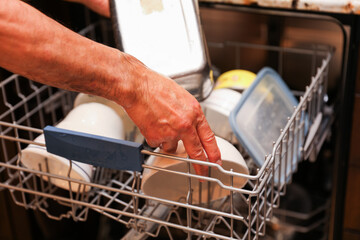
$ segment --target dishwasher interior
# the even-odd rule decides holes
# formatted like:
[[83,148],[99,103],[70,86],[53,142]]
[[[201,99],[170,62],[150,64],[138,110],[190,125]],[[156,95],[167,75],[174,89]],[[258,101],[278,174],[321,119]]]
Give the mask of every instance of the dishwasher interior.
[[[42,133],[45,126],[58,124],[73,107],[73,103],[77,93],[70,92],[39,84],[15,74],[3,79],[0,84],[0,139],[2,151],[0,165],[0,190],[8,189],[14,202],[23,207],[43,212],[47,217],[57,220],[68,218],[78,221],[86,221],[90,211],[95,211],[110,221],[125,227],[119,238],[126,239],[302,239],[327,239],[332,177],[332,168],[336,129],[336,111],[338,107],[339,84],[342,80],[344,48],[346,41],[343,27],[330,17],[281,11],[272,11],[213,4],[200,4],[200,16],[215,79],[222,73],[234,69],[244,69],[257,73],[263,66],[269,66],[280,74],[299,101],[287,123],[273,140],[273,150],[265,157],[264,166],[256,166],[240,144],[234,144],[244,157],[250,173],[243,174],[211,164],[185,158],[162,155],[147,147],[141,151],[145,156],[143,168],[181,176],[187,187],[187,196],[175,201],[144,194],[141,188],[142,172],[132,171],[121,171],[97,166],[90,182],[57,175],[41,168],[37,170],[27,168],[21,164],[21,152],[30,144],[44,145],[33,140]],[[78,33],[105,44],[114,46],[112,29],[109,20],[91,21]],[[203,178],[204,182],[196,182],[200,177],[190,172],[191,163],[206,165],[213,171],[221,170],[230,180],[228,186],[212,177]],[[183,172],[151,166],[147,161],[150,156],[160,156],[184,163],[186,168]],[[319,113],[323,117],[309,145],[299,144],[299,137],[307,139],[305,128],[312,128]],[[211,190],[216,185],[227,193],[222,199],[211,199]],[[248,181],[242,189],[232,185],[236,178],[244,178]],[[56,186],[50,179],[57,179],[69,185],[66,190]],[[289,179],[285,182],[274,181],[281,171]],[[289,154],[297,157],[295,163],[287,160]],[[69,175],[73,165],[69,160]]]

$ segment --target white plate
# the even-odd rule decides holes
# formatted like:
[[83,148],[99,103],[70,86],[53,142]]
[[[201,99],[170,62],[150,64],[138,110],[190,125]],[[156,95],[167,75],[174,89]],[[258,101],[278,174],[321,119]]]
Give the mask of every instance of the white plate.
[[[142,190],[145,194],[174,201],[185,201],[186,197],[188,193],[189,179],[187,176],[162,171],[152,170],[148,168],[145,168],[143,173],[142,186]],[[221,154],[223,163],[222,165],[223,169],[228,170],[233,169],[235,173],[249,174],[248,168],[243,158],[237,149],[232,144],[225,140],[218,137],[216,138]],[[187,173],[188,169],[188,165],[186,162],[169,159],[169,158],[150,156],[146,163],[146,165],[157,167],[182,173]],[[194,204],[206,203],[208,200],[208,182],[201,184],[201,193],[200,190],[200,184],[198,179],[192,178],[191,181],[191,186],[193,191],[192,202]],[[230,191],[222,188],[218,183],[210,182],[210,200],[214,201],[224,197],[230,194]],[[230,176],[221,172],[216,168],[211,168],[211,177],[218,180],[223,184],[231,187]],[[247,178],[241,177],[233,177],[233,186],[237,188],[241,188],[247,183]],[[182,142],[180,141],[175,155],[181,157],[186,157],[187,155]],[[190,164],[190,173],[195,174],[192,164]],[[161,150],[157,149],[158,153]]]

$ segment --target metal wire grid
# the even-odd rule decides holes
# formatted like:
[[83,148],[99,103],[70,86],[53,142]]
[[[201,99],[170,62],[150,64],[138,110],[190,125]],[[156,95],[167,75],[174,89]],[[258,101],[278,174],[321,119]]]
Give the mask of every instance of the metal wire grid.
[[[331,202],[328,200],[324,202],[324,203],[308,213],[302,213],[281,209],[274,209],[274,215],[276,215],[277,219],[286,219],[279,224],[284,226],[293,232],[302,233],[308,233],[315,230],[320,228],[326,230],[320,235],[323,236],[318,239],[327,239],[327,233],[326,229],[328,228],[328,222]],[[297,221],[302,223],[298,224],[291,223]]]
[[[302,142],[305,138],[305,125],[307,121],[310,127],[317,114],[323,110],[331,51],[327,49],[308,50],[229,42],[209,44],[209,48],[216,47],[236,46],[237,49],[253,48],[279,52],[280,70],[282,65],[282,54],[289,52],[314,56],[312,65],[316,72],[300,101],[274,145],[273,152],[266,156],[264,165],[259,169],[250,169],[254,173],[247,175],[225,170],[215,164],[189,159],[170,156],[163,156],[179,161],[185,161],[190,169],[191,162],[215,168],[227,175],[232,181],[236,176],[248,179],[246,186],[242,189],[225,185],[217,179],[206,177],[159,168],[144,164],[142,167],[185,176],[189,179],[203,179],[206,183],[218,184],[229,191],[229,195],[222,199],[197,205],[192,204],[192,195],[197,193],[193,192],[189,180],[188,185],[188,195],[178,201],[172,201],[149,196],[141,192],[140,185],[142,176],[140,173],[97,168],[91,183],[60,176],[43,171],[38,171],[25,168],[19,162],[21,151],[27,144],[34,143],[33,139],[40,134],[45,125],[53,125],[60,121],[72,108],[73,93],[34,83],[17,75],[13,75],[1,82],[0,88],[4,105],[0,117],[1,145],[3,152],[3,160],[0,164],[0,187],[9,189],[14,201],[25,208],[38,209],[46,213],[49,218],[58,219],[71,217],[76,221],[85,221],[90,208],[127,226],[146,236],[157,237],[163,230],[172,239],[178,239],[173,229],[178,229],[182,238],[195,239],[212,237],[218,239],[256,239],[265,235],[266,223],[273,216],[273,209],[279,206],[280,196],[286,194],[286,182],[274,182],[275,176],[284,174],[290,183],[292,174],[296,171],[298,162],[303,158]],[[102,29],[108,25],[96,23],[89,26],[80,33],[94,39],[98,33],[106,35],[107,30]],[[69,183],[69,190],[60,189],[42,177],[61,179]],[[84,186],[92,187],[90,191],[82,193],[71,188],[71,182],[79,183],[79,187]],[[144,154],[159,155],[151,151],[143,150]],[[317,59],[320,55],[323,59],[318,67]],[[297,161],[291,162],[291,156],[295,157]]]

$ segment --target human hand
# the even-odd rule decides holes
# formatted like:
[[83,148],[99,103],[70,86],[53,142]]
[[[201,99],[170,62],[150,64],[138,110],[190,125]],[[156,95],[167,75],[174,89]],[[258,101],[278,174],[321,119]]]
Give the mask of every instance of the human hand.
[[[132,77],[127,80],[137,85],[131,89],[136,89],[127,105],[123,105],[128,114],[139,128],[142,133],[151,147],[161,147],[163,151],[171,153],[176,151],[178,141],[182,140],[187,153],[191,159],[194,159],[213,162],[221,164],[221,158],[214,134],[211,130],[206,120],[199,103],[194,97],[174,81],[149,69],[140,62],[128,55],[127,60],[131,62],[132,73],[130,73]],[[207,175],[207,167],[200,165],[193,165],[196,173],[202,175]]]
[[[4,8],[0,8],[0,41],[5,44],[0,44],[0,52],[6,57],[0,58],[0,66],[13,72],[48,85],[69,90],[100,96],[116,102],[124,108],[145,137],[150,145],[154,147],[162,146],[163,150],[170,152],[175,151],[179,140],[182,140],[189,158],[220,163],[221,156],[214,135],[206,120],[199,104],[195,98],[172,80],[149,69],[135,58],[114,48],[109,47],[90,40],[73,32],[39,12],[24,2],[8,0],[4,2]],[[196,173],[206,175],[207,167],[194,166]],[[97,3],[101,0],[88,0],[87,2]],[[105,5],[107,0],[102,0]]]
[[102,15],[106,17],[110,17],[110,11],[109,4],[109,0],[67,0],[65,1],[81,3],[82,4],[101,15]]

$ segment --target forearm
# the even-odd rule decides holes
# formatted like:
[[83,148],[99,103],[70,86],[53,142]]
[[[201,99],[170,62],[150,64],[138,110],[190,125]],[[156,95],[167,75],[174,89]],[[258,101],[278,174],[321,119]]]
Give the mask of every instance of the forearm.
[[[56,22],[25,3],[15,0],[2,0],[0,11],[0,66],[31,79],[53,86],[75,91],[79,91],[96,95],[100,95],[115,100],[122,105],[126,105],[131,104],[131,90],[136,88],[136,81],[130,81],[126,78],[136,73],[130,71],[135,69],[128,65],[135,64],[142,65],[129,56],[122,53],[116,49],[108,47],[90,40],[75,33]],[[132,61],[135,63],[128,63]]]
[[[216,143],[214,134],[207,123],[199,104],[192,95],[169,78],[164,76],[149,69],[135,58],[112,48],[94,42],[71,31],[47,17],[28,5],[17,0],[1,0],[0,11],[0,66],[19,74],[42,83],[70,90],[101,96],[114,101],[124,107],[126,111],[145,137],[150,146],[156,147],[161,145],[167,152],[176,150],[178,141],[182,140],[185,148],[190,158],[217,162],[220,158],[220,152]],[[195,165],[196,172],[204,175],[208,172],[206,168]]]

